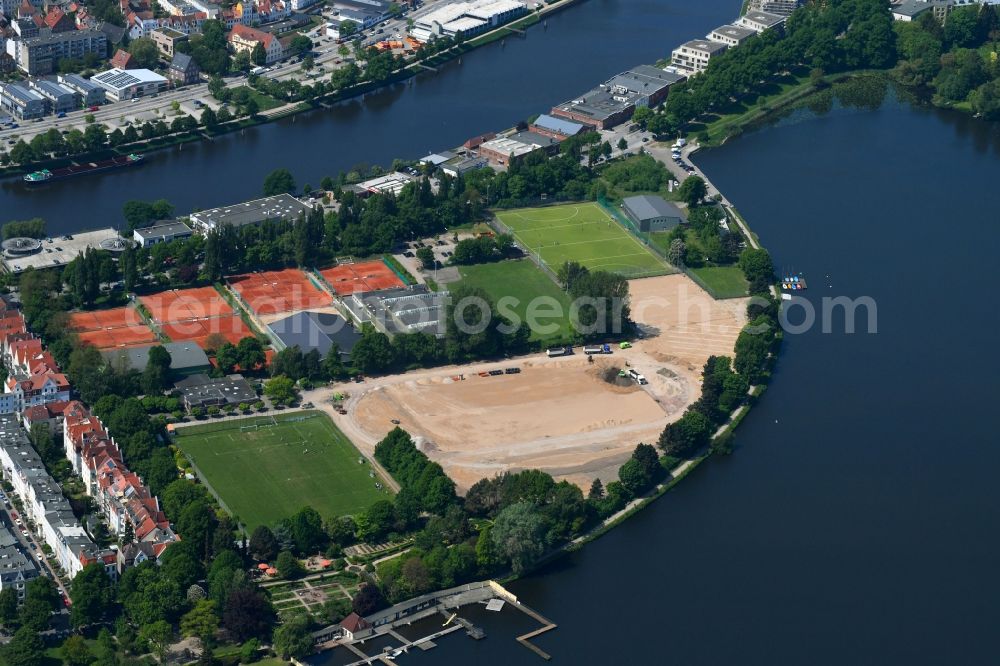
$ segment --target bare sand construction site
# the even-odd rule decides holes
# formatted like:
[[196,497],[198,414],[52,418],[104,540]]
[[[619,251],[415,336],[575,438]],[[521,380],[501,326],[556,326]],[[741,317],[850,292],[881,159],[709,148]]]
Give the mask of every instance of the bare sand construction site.
[[[715,301],[683,274],[630,281],[633,319],[640,324],[644,336],[629,349],[594,357],[593,364],[578,350],[576,356],[550,359],[544,355],[380,378],[345,388],[351,392],[347,416],[335,415],[339,425],[357,445],[369,452],[397,421],[417,439],[429,458],[440,463],[463,491],[480,479],[505,471],[538,468],[587,488],[595,476],[607,482],[616,478],[617,470],[639,442],[650,443],[698,397],[703,364],[710,355],[730,355],[745,318],[746,299]],[[649,382],[645,387],[616,379],[618,370],[627,364],[645,375]],[[520,367],[521,373],[482,377],[479,372]]]

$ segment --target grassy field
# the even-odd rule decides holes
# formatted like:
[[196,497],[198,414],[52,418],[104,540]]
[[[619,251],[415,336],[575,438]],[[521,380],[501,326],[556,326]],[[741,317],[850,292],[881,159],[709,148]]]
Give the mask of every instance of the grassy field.
[[602,270],[618,273],[627,277],[645,277],[670,272],[669,267],[611,217],[596,202],[545,207],[498,211],[497,218],[512,230],[522,248],[539,255],[544,263],[555,272],[566,261],[575,261],[593,270]]
[[735,298],[747,295],[748,284],[742,271],[738,266],[724,266],[720,267],[706,267],[690,269],[696,275],[710,287],[712,295],[718,298]]
[[[563,291],[540,269],[529,259],[460,267],[461,284],[482,288],[496,301],[504,297],[514,297],[519,301],[510,308],[524,322],[529,304],[535,299],[546,296],[560,305],[565,316],[560,319],[537,318],[540,324],[549,325],[557,330],[549,332],[532,332],[531,340],[560,342],[570,340],[572,332],[568,317],[569,307],[569,296]],[[541,312],[548,312],[550,308],[546,307]]]
[[[375,488],[375,480],[369,476],[370,465],[357,463],[361,455],[325,414],[318,412],[298,412],[274,417],[277,425],[271,425],[271,417],[255,417],[178,429],[174,440],[193,461],[197,470],[225,503],[250,529],[262,524],[271,525],[308,505],[316,509],[324,518],[359,513],[386,494]],[[240,427],[262,423],[258,430],[244,430]]]

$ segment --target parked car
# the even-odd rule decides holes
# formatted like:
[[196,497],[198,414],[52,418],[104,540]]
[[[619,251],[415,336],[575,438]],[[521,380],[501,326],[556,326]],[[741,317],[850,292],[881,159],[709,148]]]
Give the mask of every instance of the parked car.
[[99,110],[99,105],[93,105],[89,107],[88,106],[87,111],[94,112]]

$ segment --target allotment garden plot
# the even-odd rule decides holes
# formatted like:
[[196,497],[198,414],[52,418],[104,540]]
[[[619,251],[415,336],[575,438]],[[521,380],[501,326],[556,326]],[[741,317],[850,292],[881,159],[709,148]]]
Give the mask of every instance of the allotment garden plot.
[[528,208],[496,212],[497,219],[510,229],[523,249],[539,257],[554,272],[565,262],[575,261],[592,270],[602,270],[621,274],[629,278],[646,277],[674,272],[672,268],[627,231],[595,202],[535,208]]
[[384,484],[350,442],[323,413],[306,411],[276,416],[256,417],[177,428],[173,440],[191,459],[199,475],[228,508],[251,529],[262,524],[271,525],[306,506],[314,507],[323,517],[359,514],[378,499],[387,497],[387,491],[378,489],[376,483]]

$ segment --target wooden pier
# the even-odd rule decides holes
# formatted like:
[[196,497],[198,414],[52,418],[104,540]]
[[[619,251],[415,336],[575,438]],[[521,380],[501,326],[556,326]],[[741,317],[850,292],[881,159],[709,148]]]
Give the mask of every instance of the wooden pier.
[[515,601],[511,604],[520,610],[543,625],[540,628],[517,637],[516,640],[523,645],[533,651],[545,660],[551,660],[551,656],[529,641],[530,640],[557,627],[557,625],[521,602]]

